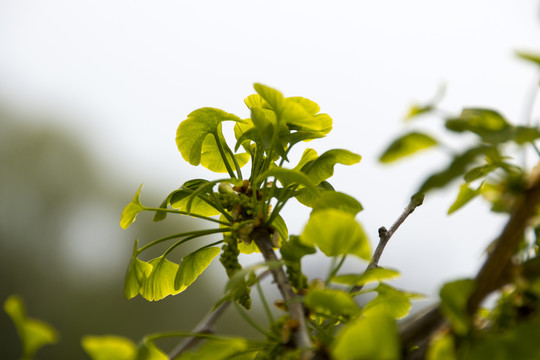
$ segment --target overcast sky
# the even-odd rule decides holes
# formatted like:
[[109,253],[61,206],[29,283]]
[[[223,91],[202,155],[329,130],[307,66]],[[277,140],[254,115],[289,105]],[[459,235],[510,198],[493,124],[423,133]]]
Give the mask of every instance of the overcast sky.
[[[390,168],[378,165],[376,159],[390,139],[404,131],[403,116],[412,102],[430,100],[442,83],[448,85],[442,107],[457,112],[464,106],[494,107],[515,122],[526,122],[527,104],[539,75],[534,67],[515,58],[514,49],[540,51],[540,6],[536,0],[491,0],[284,1],[145,1],[1,0],[0,5],[0,100],[21,111],[45,115],[89,149],[112,177],[121,177],[126,187],[135,190],[140,183],[165,195],[191,177],[213,177],[211,173],[184,163],[174,143],[176,127],[192,110],[204,106],[218,107],[243,117],[249,116],[242,99],[253,92],[252,83],[261,82],[281,90],[287,96],[304,96],[317,102],[334,120],[334,131],[319,143],[319,149],[346,148],[364,156],[361,163],[351,168],[337,167],[335,187],[359,198],[366,210],[358,216],[369,232],[375,247],[378,226],[391,226],[426,173],[439,167],[443,158],[437,155],[424,155]],[[481,264],[482,250],[500,228],[502,219],[485,215],[487,207],[480,202],[447,219],[445,213],[457,192],[433,194],[395,236],[381,262],[403,271],[403,280],[419,291],[433,292],[441,281],[470,274]],[[299,233],[309,213],[293,205],[287,212],[292,215],[291,232]]]

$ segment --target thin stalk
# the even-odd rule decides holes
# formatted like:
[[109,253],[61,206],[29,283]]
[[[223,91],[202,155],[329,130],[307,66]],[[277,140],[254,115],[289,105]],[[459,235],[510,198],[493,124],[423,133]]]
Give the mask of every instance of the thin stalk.
[[218,135],[216,131],[215,133],[213,133],[217,146],[223,161],[228,172],[231,177],[232,178],[236,178],[236,177],[228,161],[222,145]]
[[230,225],[229,223],[205,216],[192,213],[184,211],[172,209],[162,208],[145,207],[144,206],[143,211],[161,211],[165,212],[172,213],[189,216],[202,219],[213,222],[223,225]]
[[342,256],[338,263],[336,257],[332,257],[331,267],[330,265],[328,277],[325,282],[325,284],[327,287],[331,280],[338,272],[344,263],[346,259],[347,255],[342,255]]
[[234,153],[226,143],[225,145],[225,149],[230,155],[233,161],[237,173],[237,177],[239,180],[243,180],[242,175],[240,167]]
[[269,333],[260,325],[253,319],[247,313],[242,307],[235,302],[231,303],[233,304],[243,319],[251,326],[256,330],[267,337],[275,340],[279,340],[273,335]]
[[[177,242],[171,246],[164,252],[162,256],[165,257],[177,247],[187,242],[199,237],[207,235],[208,234],[195,234]],[[215,244],[223,242],[223,240],[221,240]]]
[[256,284],[256,288],[258,292],[260,298],[263,305],[263,308],[268,319],[270,323],[274,323],[276,321],[275,320],[272,314],[269,306],[261,286],[259,281],[257,281]]
[[138,254],[150,247],[169,240],[182,237],[194,235],[204,233],[200,236],[210,235],[210,234],[230,232],[232,230],[229,228],[219,228],[221,229],[202,230],[198,230],[182,233],[172,235],[161,238],[153,241],[149,243],[137,250],[137,254]]

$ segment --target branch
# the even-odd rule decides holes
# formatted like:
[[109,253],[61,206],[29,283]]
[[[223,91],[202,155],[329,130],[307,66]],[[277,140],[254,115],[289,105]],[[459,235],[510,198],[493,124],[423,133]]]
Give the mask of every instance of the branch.
[[[275,282],[277,285],[287,306],[291,319],[297,321],[298,327],[295,332],[296,347],[307,350],[303,352],[302,359],[310,359],[314,356],[311,350],[312,346],[305,319],[305,310],[289,282],[281,266],[270,269]],[[257,228],[252,234],[254,240],[266,261],[278,261],[271,244],[271,236],[267,228]]]
[[[415,209],[423,203],[424,194],[420,193],[415,193],[411,198],[409,203],[402,213],[398,218],[392,225],[388,231],[385,227],[380,227],[378,231],[380,240],[371,261],[366,269],[366,271],[377,267],[380,259],[385,248],[390,239],[400,226]],[[350,292],[355,293],[359,291],[363,288],[363,285],[359,285],[353,287]]]

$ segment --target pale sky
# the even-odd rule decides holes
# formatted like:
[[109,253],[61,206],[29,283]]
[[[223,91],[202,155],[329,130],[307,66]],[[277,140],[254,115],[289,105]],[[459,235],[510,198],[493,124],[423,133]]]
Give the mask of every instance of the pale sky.
[[[481,0],[435,1],[431,0],[341,1],[145,1],[0,0],[0,100],[28,113],[46,114],[90,150],[112,176],[121,178],[134,193],[140,183],[165,194],[192,177],[216,178],[203,168],[193,168],[182,160],[174,141],[177,126],[192,110],[205,106],[217,107],[245,118],[250,116],[242,100],[253,92],[252,84],[258,81],[281,90],[287,96],[304,96],[315,101],[334,119],[334,129],[325,140],[308,144],[322,151],[332,148],[345,148],[364,156],[360,165],[336,168],[335,188],[359,198],[365,209],[358,217],[370,234],[375,248],[377,227],[391,225],[425,175],[439,167],[444,158],[435,154],[420,156],[392,167],[383,167],[375,160],[392,138],[404,131],[403,116],[412,102],[430,100],[442,83],[448,85],[442,107],[456,113],[463,107],[488,107],[497,109],[514,122],[526,122],[528,97],[538,80],[538,70],[513,56],[515,50],[540,51],[540,6],[536,0]],[[449,218],[444,214],[457,193],[457,187],[451,192],[433,194],[398,232],[380,262],[403,271],[402,281],[414,290],[434,293],[442,281],[472,274],[481,263],[482,250],[500,229],[502,219],[486,215],[487,207],[479,202]],[[291,215],[290,232],[299,234],[310,213],[294,205],[286,212]],[[434,118],[430,128],[440,128]]]

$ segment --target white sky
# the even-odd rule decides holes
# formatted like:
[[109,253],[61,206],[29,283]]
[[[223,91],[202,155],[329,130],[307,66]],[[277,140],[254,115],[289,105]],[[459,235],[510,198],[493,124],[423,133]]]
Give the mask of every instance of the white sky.
[[[525,121],[527,98],[538,79],[536,69],[514,57],[514,49],[540,50],[540,7],[536,0],[492,0],[282,1],[146,1],[0,0],[0,99],[26,111],[47,115],[81,142],[105,165],[112,177],[121,177],[133,193],[140,183],[165,194],[191,177],[213,177],[212,173],[184,164],[174,142],[176,127],[192,110],[204,106],[217,107],[244,117],[249,116],[242,99],[252,93],[252,83],[261,82],[279,89],[287,96],[299,95],[315,100],[334,120],[334,131],[322,142],[308,144],[322,151],[333,147],[346,148],[364,156],[361,164],[350,168],[337,167],[335,187],[359,198],[366,210],[359,216],[375,243],[378,226],[390,226],[426,173],[439,165],[442,158],[435,155],[422,156],[389,168],[379,166],[375,161],[385,145],[403,130],[402,118],[410,102],[429,100],[442,82],[449,86],[442,106],[454,112],[469,106],[494,107],[516,123]],[[486,216],[487,208],[479,203],[449,218],[444,214],[456,193],[436,194],[397,232],[381,262],[401,270],[410,289],[432,293],[441,281],[470,274],[480,265],[482,250],[500,228],[500,219]],[[294,233],[301,231],[309,213],[293,206],[287,212],[293,216],[290,229]]]

